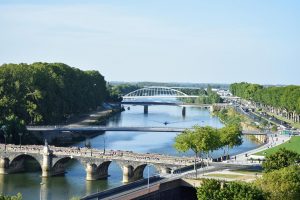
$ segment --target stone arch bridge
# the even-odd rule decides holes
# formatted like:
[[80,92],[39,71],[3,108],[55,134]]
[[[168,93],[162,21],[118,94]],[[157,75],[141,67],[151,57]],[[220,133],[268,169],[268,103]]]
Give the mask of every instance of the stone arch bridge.
[[0,154],[0,174],[18,173],[24,171],[24,164],[25,160],[30,158],[36,160],[40,165],[42,173],[42,177],[50,177],[65,174],[67,165],[68,162],[73,159],[78,160],[84,167],[86,171],[86,179],[88,181],[106,178],[108,177],[108,169],[112,161],[117,163],[122,170],[123,176],[123,182],[131,182],[143,178],[143,171],[148,164],[152,165],[162,174],[170,173],[171,171],[185,166],[192,165],[194,161],[193,158],[187,157],[179,157],[156,154],[147,154],[135,153],[127,151],[108,151],[104,152],[97,149],[93,149],[73,147],[60,147],[48,146],[48,144],[43,145],[29,145],[25,146],[9,145],[4,146],[2,143],[0,146],[1,151]]

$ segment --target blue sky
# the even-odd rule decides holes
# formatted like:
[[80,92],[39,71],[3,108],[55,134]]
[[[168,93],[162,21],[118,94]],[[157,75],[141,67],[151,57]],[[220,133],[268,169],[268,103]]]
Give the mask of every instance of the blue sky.
[[111,0],[96,1],[84,0],[58,0],[46,1],[29,0],[25,2],[20,0],[0,0],[0,63],[30,63],[39,61],[50,62],[61,62],[84,70],[91,69],[98,70],[105,76],[107,81],[152,81],[175,82],[213,82],[228,83],[244,81],[266,84],[300,84],[300,1],[252,0],[211,0],[207,1],[193,0],[180,1],[174,0]]

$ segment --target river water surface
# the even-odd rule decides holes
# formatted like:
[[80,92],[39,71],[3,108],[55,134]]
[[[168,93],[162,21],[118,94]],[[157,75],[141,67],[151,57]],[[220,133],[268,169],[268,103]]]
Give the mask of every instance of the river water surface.
[[[32,172],[4,175],[0,177],[0,193],[9,194],[15,194],[18,192],[22,193],[23,199],[28,200],[45,199],[52,200],[69,199],[75,196],[79,197],[116,186],[122,185],[122,173],[121,168],[113,161],[109,167],[109,176],[107,180],[89,181],[85,181],[85,169],[79,162],[73,161],[68,167],[66,175],[62,177],[53,177],[46,179],[40,178],[41,172]],[[187,108],[185,117],[182,116],[180,107],[170,106],[149,106],[149,113],[144,115],[142,106],[130,106],[130,109],[110,118],[107,124],[109,126],[146,126],[151,127],[155,126],[180,127],[191,127],[196,124],[203,126],[207,125],[219,128],[223,126],[217,117],[212,117],[208,110],[199,108]],[[106,152],[110,149],[117,150],[125,150],[137,152],[159,153],[179,156],[186,155],[193,155],[192,152],[182,153],[177,153],[173,147],[174,137],[179,133],[168,133],[160,132],[156,133],[150,132],[106,132],[89,140],[93,148],[103,149],[105,144]],[[242,145],[231,150],[231,153],[237,153],[246,151],[254,148],[259,145],[245,138]],[[221,150],[213,152],[215,157],[222,154]],[[150,167],[150,173],[153,174],[157,173],[154,168]],[[85,142],[81,142],[74,145],[84,147]],[[144,171],[144,177],[148,176],[146,168]],[[170,123],[165,126],[164,122]]]

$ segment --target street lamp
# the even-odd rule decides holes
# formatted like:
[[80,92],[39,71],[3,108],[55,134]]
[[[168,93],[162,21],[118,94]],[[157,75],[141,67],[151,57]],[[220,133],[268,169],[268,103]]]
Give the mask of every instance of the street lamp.
[[23,134],[24,133],[20,132],[18,134],[19,136],[19,140],[20,148],[21,150],[21,138]]
[[147,188],[149,193],[150,183],[150,166],[152,165],[153,167],[153,164],[152,164],[148,162],[147,163],[147,167],[146,165],[147,169]]
[[150,179],[150,175],[149,171],[150,165],[151,164],[147,163],[147,167],[148,179],[147,177],[148,181],[147,188],[149,191]]
[[105,155],[105,147],[106,143],[105,145],[106,139],[104,134],[103,136],[104,148],[104,152],[103,152]]

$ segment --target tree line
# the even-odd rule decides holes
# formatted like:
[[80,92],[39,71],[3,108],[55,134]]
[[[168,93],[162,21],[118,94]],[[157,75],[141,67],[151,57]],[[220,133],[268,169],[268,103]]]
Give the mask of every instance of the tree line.
[[125,84],[118,84],[116,85],[108,84],[108,89],[110,96],[110,101],[115,102],[123,101],[122,100],[122,96],[123,96],[129,93],[139,89],[142,88],[139,85],[135,84],[123,83]]
[[235,83],[230,85],[230,90],[234,96],[238,96],[245,99],[250,100],[257,104],[257,106],[260,106],[275,114],[279,114],[285,117],[290,120],[292,120],[295,122],[300,122],[300,86],[296,86],[292,85],[288,86],[275,86],[265,87],[261,85],[256,84],[252,84],[244,82],[239,83]]
[[0,126],[5,125],[6,131],[11,133],[13,142],[18,138],[17,134],[24,126],[30,124],[34,125],[43,124],[55,124],[66,120],[72,115],[89,111],[95,109],[100,106],[105,99],[110,97],[109,95],[104,78],[98,71],[84,71],[74,68],[62,63],[39,63],[27,64],[23,63],[19,64],[3,64],[0,68]]
[[206,90],[202,89],[196,90],[193,92],[188,89],[182,90],[184,89],[178,89],[181,91],[189,95],[197,95],[200,97],[194,98],[183,98],[179,99],[187,103],[205,104],[223,103],[221,102],[223,102],[222,98],[216,92],[212,91],[212,86],[210,85],[209,84]]

